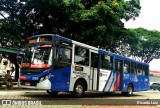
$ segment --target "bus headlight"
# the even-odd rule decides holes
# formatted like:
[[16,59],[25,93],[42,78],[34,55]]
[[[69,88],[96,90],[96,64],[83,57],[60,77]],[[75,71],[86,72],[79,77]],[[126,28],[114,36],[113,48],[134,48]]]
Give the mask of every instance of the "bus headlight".
[[46,76],[45,75],[44,80],[45,80],[49,78],[50,76],[50,74]]
[[39,82],[42,82],[44,79],[44,77],[42,77]]
[[50,74],[48,74],[48,75],[41,78],[40,79],[39,83],[40,82],[41,82],[49,78],[50,76]]

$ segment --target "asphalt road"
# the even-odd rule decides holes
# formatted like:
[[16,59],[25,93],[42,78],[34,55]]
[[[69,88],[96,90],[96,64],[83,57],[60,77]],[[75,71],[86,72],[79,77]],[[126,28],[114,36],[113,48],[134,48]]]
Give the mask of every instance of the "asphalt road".
[[[160,91],[156,91],[138,92],[134,93],[134,95],[130,97],[124,96],[123,96],[119,93],[110,94],[106,93],[85,93],[84,97],[82,98],[72,98],[72,97],[69,93],[65,93],[61,92],[56,96],[55,97],[47,95],[46,91],[40,90],[28,90],[24,89],[20,90],[19,89],[17,90],[11,90],[3,91],[5,90],[0,90],[0,98],[1,102],[0,103],[0,107],[5,108],[12,107],[17,108],[15,107],[20,107],[25,106],[25,108],[39,107],[37,108],[43,107],[47,108],[51,107],[64,107],[62,108],[71,107],[80,107],[78,108],[85,107],[106,107],[111,108],[116,107],[121,108],[129,108],[127,107],[134,108],[144,108],[148,107],[149,108],[154,107],[160,108]],[[2,106],[2,101],[6,101],[4,100],[11,101],[12,106],[9,106],[3,103],[3,105]]]

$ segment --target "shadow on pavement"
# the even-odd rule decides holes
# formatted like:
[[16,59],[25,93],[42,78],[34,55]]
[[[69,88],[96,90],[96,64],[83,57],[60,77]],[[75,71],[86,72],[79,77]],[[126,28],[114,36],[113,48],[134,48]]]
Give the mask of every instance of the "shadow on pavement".
[[[56,96],[53,97],[47,94],[48,93],[44,94],[40,94],[32,95],[34,93],[30,92],[26,92],[26,94],[22,96],[28,97],[26,98],[42,101],[42,104],[45,105],[88,105],[86,106],[91,105],[103,105],[108,104],[113,105],[117,104],[115,105],[126,104],[136,104],[137,100],[133,99],[133,97],[138,97],[142,95],[140,95],[135,94],[131,97],[128,98],[130,99],[122,99],[120,98],[125,97],[120,94],[102,93],[104,94],[96,93],[86,93],[83,98],[73,98],[71,94],[69,93],[60,93]],[[112,98],[115,97],[117,98]]]
[[[45,99],[43,98],[52,99],[58,99],[58,98],[60,99],[64,98],[62,99],[67,99],[68,97],[68,99],[72,98],[73,99],[72,95],[69,93],[65,93],[61,92],[59,93],[55,96],[51,96],[46,93],[42,92],[44,93],[39,93],[33,94],[36,92],[28,91],[30,92],[26,92],[23,96],[33,98],[42,99],[40,98]],[[108,98],[115,97],[119,98],[123,97],[127,97],[129,96],[124,96],[120,94],[108,93],[84,93],[86,94],[82,97],[84,98],[73,98],[76,99],[85,99],[85,98],[87,99],[91,99],[95,98],[99,99],[106,98],[107,99]],[[142,95],[134,94],[130,97],[138,97]]]

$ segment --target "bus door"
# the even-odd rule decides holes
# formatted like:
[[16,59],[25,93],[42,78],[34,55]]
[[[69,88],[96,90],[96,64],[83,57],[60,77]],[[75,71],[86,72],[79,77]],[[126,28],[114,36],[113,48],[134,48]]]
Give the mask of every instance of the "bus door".
[[98,78],[98,52],[91,50],[90,51],[90,76],[89,80],[90,78],[89,85],[90,90],[98,90],[98,84],[96,83],[98,83],[97,79],[98,80],[97,76]]
[[123,88],[123,60],[117,59],[115,59],[115,70],[114,77],[115,81],[114,86],[114,91],[119,91],[123,89],[122,86]]
[[99,75],[99,87],[98,91],[106,92],[110,92],[113,91],[114,83],[113,74],[114,76],[113,71],[113,57],[107,54],[101,54],[100,57],[100,64],[99,68],[100,66]]

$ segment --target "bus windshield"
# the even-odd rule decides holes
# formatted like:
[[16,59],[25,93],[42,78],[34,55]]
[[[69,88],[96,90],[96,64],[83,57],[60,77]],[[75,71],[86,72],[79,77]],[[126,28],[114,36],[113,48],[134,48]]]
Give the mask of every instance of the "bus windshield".
[[38,45],[36,46],[29,46],[25,51],[23,59],[23,62],[27,63],[36,64],[47,64],[51,65],[52,63],[52,45]]

